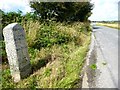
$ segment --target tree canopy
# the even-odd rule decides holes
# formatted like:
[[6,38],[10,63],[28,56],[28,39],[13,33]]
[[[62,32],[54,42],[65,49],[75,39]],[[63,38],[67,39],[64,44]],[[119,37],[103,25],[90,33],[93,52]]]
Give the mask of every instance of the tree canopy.
[[3,11],[0,9],[0,13],[1,15],[0,16],[2,16],[1,20],[2,24],[1,22],[2,29],[9,24],[12,23],[16,22],[21,23],[22,21],[26,21],[30,19],[37,20],[38,18],[36,14],[31,12],[29,13],[24,14],[26,15],[22,15],[22,11],[18,10],[17,12],[7,12],[7,13]]
[[89,2],[30,2],[31,9],[32,7],[34,11],[34,13],[38,13],[37,14],[42,20],[53,19],[59,21],[87,21],[89,16],[91,15],[91,11],[93,8],[93,4],[92,4]]

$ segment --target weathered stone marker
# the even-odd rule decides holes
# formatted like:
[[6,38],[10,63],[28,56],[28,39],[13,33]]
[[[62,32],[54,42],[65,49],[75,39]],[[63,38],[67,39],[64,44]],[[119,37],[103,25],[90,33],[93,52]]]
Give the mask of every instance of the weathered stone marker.
[[30,60],[29,58],[27,44],[25,38],[25,33],[23,27],[16,23],[14,23],[7,25],[3,30],[4,39],[5,41],[6,51],[8,59],[8,60],[10,67],[11,74],[14,80],[14,82],[17,82],[21,80],[21,78],[23,78],[30,74],[31,73],[31,69]]

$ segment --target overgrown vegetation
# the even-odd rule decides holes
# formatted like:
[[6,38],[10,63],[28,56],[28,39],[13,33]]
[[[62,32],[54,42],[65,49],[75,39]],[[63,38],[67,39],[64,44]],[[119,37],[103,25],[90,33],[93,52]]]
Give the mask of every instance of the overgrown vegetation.
[[[84,61],[90,40],[90,30],[85,24],[76,22],[70,25],[68,25],[60,23],[53,24],[48,26],[40,24],[38,24],[38,26],[33,26],[35,27],[33,28],[26,29],[28,28],[27,24],[25,25],[23,25],[26,31],[27,38],[29,49],[30,60],[32,65],[33,72],[30,76],[25,79],[22,80],[18,83],[17,84],[13,83],[10,73],[9,68],[3,67],[3,70],[2,75],[3,73],[2,86],[5,88],[30,88],[75,88],[80,87],[80,75],[84,62]],[[33,24],[38,22],[28,21],[29,25],[31,25],[30,22]],[[33,30],[33,29],[35,30],[37,30],[31,33],[29,32]],[[52,36],[53,33],[53,37],[48,37],[49,35]],[[34,39],[31,37],[35,37]],[[37,32],[38,29],[39,32]],[[35,43],[30,43],[33,42]],[[42,45],[41,43],[42,41]]]
[[[28,88],[32,89],[39,88],[81,88],[81,80],[82,78],[80,77],[83,65],[84,65],[85,57],[88,50],[88,46],[90,42],[91,29],[86,17],[84,24],[83,22],[76,22],[70,21],[67,16],[64,22],[64,20],[63,20],[59,22],[59,20],[53,20],[50,17],[48,21],[46,17],[46,19],[44,23],[43,18],[39,18],[38,13],[27,13],[26,15],[22,16],[20,10],[17,14],[16,12],[5,13],[1,11],[3,15],[2,22],[2,28],[8,24],[13,22],[17,22],[23,26],[26,33],[26,39],[28,44],[28,48],[30,59],[30,60],[32,67],[32,74],[26,78],[22,79],[19,83],[14,83],[10,74],[9,64],[8,66],[5,50],[5,47],[3,39],[1,41],[3,45],[1,46],[3,50],[2,53],[2,58],[4,55],[2,66],[2,87],[5,88]],[[64,4],[60,3],[60,7],[65,5],[65,2]],[[85,10],[87,9],[83,9],[82,13]],[[75,4],[77,8],[77,3]],[[60,11],[64,11],[63,9]],[[80,13],[77,15],[81,15]]]

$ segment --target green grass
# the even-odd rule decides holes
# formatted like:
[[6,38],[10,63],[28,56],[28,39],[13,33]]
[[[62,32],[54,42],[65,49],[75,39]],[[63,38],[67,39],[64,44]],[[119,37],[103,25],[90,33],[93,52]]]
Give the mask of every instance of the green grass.
[[90,68],[94,70],[98,69],[97,68],[97,65],[96,64],[92,64],[91,66],[90,64]]
[[[29,22],[25,25],[23,25],[26,30],[26,37],[28,44],[29,48],[28,49],[31,63],[33,72],[31,75],[26,78],[22,79],[20,82],[16,83],[14,83],[10,74],[10,72],[9,67],[5,67],[4,68],[5,64],[3,64],[2,77],[2,87],[5,88],[28,88],[32,89],[39,88],[80,88],[81,86],[81,82],[80,84],[81,79],[80,77],[82,69],[83,66],[90,41],[90,34],[91,36],[89,25],[87,24],[76,22],[77,23],[68,24],[70,25],[63,23],[52,23],[48,25],[42,24],[40,24],[36,22]],[[30,25],[35,25],[34,28],[28,28],[33,26]],[[43,44],[43,46],[41,46],[41,41]],[[46,40],[46,36],[47,34],[47,38]]]

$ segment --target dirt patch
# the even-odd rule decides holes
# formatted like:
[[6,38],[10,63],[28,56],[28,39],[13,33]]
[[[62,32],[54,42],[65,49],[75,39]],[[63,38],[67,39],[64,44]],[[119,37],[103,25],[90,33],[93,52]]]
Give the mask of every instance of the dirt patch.
[[96,47],[94,47],[94,49],[91,53],[91,55],[89,59],[89,66],[88,64],[87,69],[86,73],[87,71],[88,82],[88,86],[91,87],[95,86],[95,75],[97,67],[96,68],[97,55],[96,51]]

